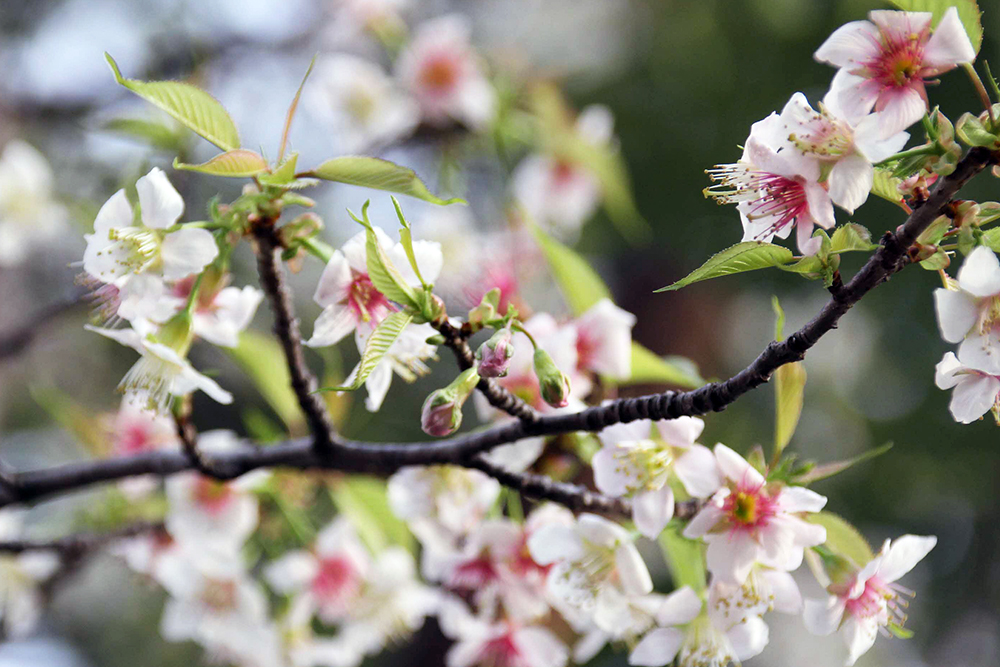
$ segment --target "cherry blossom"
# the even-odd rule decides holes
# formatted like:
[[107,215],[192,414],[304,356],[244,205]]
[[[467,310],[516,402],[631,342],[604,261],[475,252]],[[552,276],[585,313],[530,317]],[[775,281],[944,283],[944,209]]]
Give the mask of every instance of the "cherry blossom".
[[495,116],[496,94],[483,74],[480,59],[470,45],[471,26],[465,17],[453,14],[439,17],[420,24],[415,31],[412,39],[396,61],[396,73],[405,88],[413,95],[420,107],[424,120],[439,127],[455,120],[475,130],[483,130]]
[[740,455],[719,443],[714,450],[719,469],[727,479],[727,485],[718,491],[685,528],[683,536],[693,539],[702,538],[707,544],[707,567],[718,580],[734,585],[742,585],[747,579],[755,563],[786,571],[793,571],[802,563],[804,548],[822,544],[826,538],[826,530],[821,526],[808,523],[801,518],[802,514],[820,511],[826,503],[826,498],[803,487],[785,486],[779,483],[770,483]]
[[[195,306],[192,310],[192,328],[195,335],[215,345],[232,348],[239,346],[239,334],[249,326],[264,295],[262,291],[252,286],[237,287],[229,286],[214,290],[202,289],[197,296]],[[174,285],[172,292],[177,308],[181,308],[186,302],[193,284],[193,280],[186,279]]]
[[[118,456],[129,456],[161,449],[178,449],[180,445],[176,425],[171,417],[147,409],[145,397],[131,398],[126,397],[122,401],[121,406],[108,425],[112,438],[112,452]],[[136,498],[148,495],[155,489],[160,480],[156,476],[144,475],[121,480],[118,486],[129,497]]]
[[13,140],[7,143],[0,157],[0,267],[12,267],[20,264],[27,258],[33,247],[52,240],[67,227],[68,211],[53,198],[53,177],[51,169],[44,156],[26,142]]
[[[371,412],[378,412],[390,387],[393,376],[397,375],[409,383],[429,373],[430,369],[425,362],[430,359],[436,359],[436,347],[427,343],[427,339],[437,333],[430,324],[409,324],[393,342],[386,353],[371,371],[365,381],[367,396],[365,402],[366,409]],[[366,328],[359,328],[357,334],[359,352],[363,350],[371,331]],[[354,368],[345,383],[350,384],[360,368],[360,361],[358,366]]]
[[576,348],[578,368],[607,376],[614,379],[625,380],[631,377],[632,336],[631,331],[637,319],[634,315],[618,307],[609,299],[604,297],[573,321],[577,332]]
[[613,497],[628,496],[633,499],[633,520],[641,533],[655,539],[673,516],[674,494],[668,481],[675,476],[692,496],[702,499],[711,495],[723,484],[716,461],[711,451],[695,442],[704,427],[704,421],[695,417],[681,417],[675,420],[655,422],[657,435],[654,440],[653,421],[643,420],[608,427],[598,434],[603,446],[595,455],[592,461],[596,486],[604,493]]
[[[0,631],[8,638],[20,638],[32,632],[41,616],[43,608],[43,598],[39,586],[53,575],[59,567],[60,561],[58,554],[53,551],[39,550],[30,550],[18,554],[8,553],[0,554]],[[6,508],[0,511],[0,541],[14,540],[22,538],[25,510]]]
[[821,165],[817,159],[794,150],[788,150],[788,134],[780,117],[774,113],[753,125],[741,158],[737,163],[717,166],[708,172],[715,184],[704,191],[721,204],[736,203],[744,228],[743,241],[770,241],[775,236],[786,239],[794,225],[796,229],[798,247],[804,255],[816,254],[821,240],[812,236],[814,225],[830,229],[835,223],[833,205],[826,188],[820,183]]
[[836,96],[826,95],[818,111],[813,110],[803,93],[795,93],[783,109],[781,117],[789,134],[789,141],[797,151],[833,165],[826,180],[832,202],[851,213],[866,201],[873,184],[874,172],[873,164],[883,161],[901,150],[909,138],[909,134],[901,131],[883,139],[878,126],[878,114],[869,114],[856,123],[850,122],[838,105]]
[[956,421],[967,424],[977,420],[996,406],[1000,400],[1000,371],[993,355],[983,354],[983,350],[979,345],[980,339],[969,338],[960,347],[958,356],[951,352],[946,353],[943,359],[936,366],[935,384],[941,389],[953,389],[949,410]]
[[411,132],[419,121],[420,113],[416,103],[396,87],[394,81],[376,64],[350,54],[331,54],[319,57],[304,100],[316,117],[328,125],[340,152],[352,154],[391,142]]
[[976,54],[954,7],[949,7],[932,33],[930,12],[913,12],[878,10],[869,12],[869,21],[856,21],[848,23],[836,30],[813,55],[818,60],[840,68],[831,85],[831,93],[850,119],[855,122],[875,108],[879,113],[879,128],[884,139],[919,121],[928,106],[925,84],[928,80],[963,63],[971,62]]
[[943,339],[954,344],[960,342],[968,335],[990,335],[1000,322],[1000,262],[992,250],[984,246],[978,246],[967,256],[957,275],[957,281],[946,288],[935,289],[934,296],[938,323]]
[[719,580],[714,582],[710,590],[708,604],[710,610],[722,622],[735,624],[753,616],[763,616],[766,612],[773,611],[788,614],[798,614],[802,612],[803,602],[798,586],[790,573],[765,567],[755,564],[744,582],[737,586]]
[[359,597],[371,567],[371,559],[365,547],[361,544],[351,523],[343,518],[337,518],[318,534],[312,550],[291,550],[266,567],[264,573],[265,579],[276,592],[287,595],[294,594],[298,598],[293,604],[297,609],[304,608],[301,612],[310,616],[315,612],[324,623],[334,625],[350,614],[352,606]]
[[806,600],[804,615],[806,627],[814,634],[827,635],[840,629],[849,651],[845,665],[851,666],[873,645],[878,632],[885,632],[884,628],[900,628],[905,622],[908,602],[900,599],[901,595],[912,597],[914,593],[895,582],[917,565],[936,545],[937,537],[905,535],[893,541],[886,540],[877,556],[844,582],[835,582],[828,587],[830,597],[825,600]]

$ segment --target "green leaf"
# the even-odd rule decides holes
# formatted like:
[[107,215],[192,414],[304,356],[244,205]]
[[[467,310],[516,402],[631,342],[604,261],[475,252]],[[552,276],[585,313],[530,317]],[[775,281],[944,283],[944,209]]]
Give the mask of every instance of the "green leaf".
[[362,207],[362,217],[358,218],[349,209],[348,212],[352,218],[366,228],[366,263],[372,284],[386,297],[403,305],[419,309],[419,304],[413,288],[408,285],[397,270],[381,245],[368,217],[367,210],[371,201],[366,201]]
[[952,6],[956,7],[959,18],[968,35],[974,49],[978,53],[982,42],[983,30],[981,20],[981,13],[975,0],[889,0],[893,5],[906,11],[933,12],[932,25],[936,27],[946,10]]
[[873,183],[871,193],[886,200],[897,204],[902,202],[903,198],[897,187],[902,183],[902,180],[893,176],[891,170],[879,167],[876,167],[874,171]]
[[916,242],[925,245],[936,245],[940,242],[944,235],[952,227],[952,222],[949,217],[942,215],[937,218],[917,237]]
[[407,195],[436,204],[466,203],[462,198],[443,199],[431,193],[423,182],[413,170],[380,158],[356,156],[329,159],[305,174],[325,180],[339,182]]
[[879,247],[871,242],[871,233],[864,227],[855,223],[848,223],[837,228],[834,232],[831,238],[831,253],[839,253],[851,251],[869,251]]
[[189,164],[181,163],[175,158],[173,165],[175,169],[199,172],[211,175],[234,178],[241,177],[250,177],[265,171],[269,166],[262,156],[253,151],[245,149],[238,149],[220,154],[201,164]]
[[804,390],[807,375],[804,365],[800,362],[792,362],[779,367],[775,372],[776,408],[775,437],[775,448],[774,461],[778,460],[782,451],[790,441],[794,433],[802,411]]
[[811,523],[823,526],[827,531],[827,538],[825,545],[832,551],[838,555],[848,558],[861,568],[874,558],[874,554],[870,546],[863,536],[854,526],[838,515],[831,512],[823,511],[807,514],[804,519]]
[[350,385],[323,388],[317,391],[354,391],[360,387],[382,359],[388,351],[393,343],[413,319],[413,315],[400,311],[392,313],[382,321],[368,339],[353,381]]
[[402,546],[411,552],[415,552],[415,542],[405,522],[395,516],[389,504],[386,482],[374,477],[358,475],[340,477],[330,485],[330,496],[339,512],[349,519],[361,538],[373,553],[377,553],[390,545]]
[[158,122],[139,119],[122,118],[110,120],[102,125],[100,129],[145,141],[155,148],[171,151],[178,151],[182,143],[182,139],[174,129]]
[[939,248],[930,257],[919,262],[919,264],[924,270],[936,271],[947,268],[950,264],[951,260],[947,252]]
[[610,291],[598,274],[592,268],[578,253],[554,239],[536,225],[529,226],[548,263],[553,276],[574,315],[580,315],[603,298],[611,298]]
[[983,244],[985,245],[995,252],[1000,252],[1000,227],[996,227],[991,229],[990,229],[983,232],[982,237]]
[[637,342],[632,341],[631,375],[627,381],[621,384],[664,384],[687,388],[697,388],[706,383],[698,374],[694,364],[689,360],[677,358],[673,359],[661,357]]
[[772,295],[772,308],[774,311],[776,316],[775,331],[775,340],[781,342],[784,337],[783,333],[785,321],[785,314],[776,295]]
[[804,485],[828,478],[852,467],[860,463],[873,459],[886,453],[893,447],[893,443],[890,441],[876,448],[863,453],[850,459],[816,466],[804,474],[795,478],[794,483]]
[[418,266],[413,246],[412,233],[410,225],[403,214],[397,199],[393,196],[390,196],[398,218],[401,225],[400,234],[401,243],[407,256],[410,265],[421,284],[426,288],[427,284],[422,275]]
[[681,533],[681,525],[676,521],[670,523],[658,538],[675,587],[689,586],[696,592],[703,592],[707,585],[704,550],[702,542],[684,538]]
[[240,367],[250,378],[260,393],[290,431],[300,431],[304,423],[297,399],[291,388],[291,380],[280,344],[273,338],[251,331],[245,331],[240,334],[238,347],[232,348],[222,348]]
[[[965,144],[971,146],[983,146],[992,149],[1000,147],[1000,137],[988,129],[987,121],[967,112],[960,117],[956,124],[956,135]],[[1000,112],[1000,104],[993,105],[994,114]]]
[[123,78],[117,64],[109,54],[105,53],[105,57],[118,83],[167,113],[198,134],[222,149],[228,151],[234,150],[240,146],[238,131],[234,123],[220,102],[207,93],[191,85],[175,81],[147,82]]
[[295,172],[297,163],[298,153],[293,151],[271,174],[262,174],[257,178],[262,184],[280,187],[281,186],[287,186],[295,181]]
[[785,265],[793,259],[793,253],[785,247],[757,241],[748,241],[736,244],[714,255],[700,267],[681,280],[660,289],[655,292],[673,291],[694,283],[722,276],[766,268]]

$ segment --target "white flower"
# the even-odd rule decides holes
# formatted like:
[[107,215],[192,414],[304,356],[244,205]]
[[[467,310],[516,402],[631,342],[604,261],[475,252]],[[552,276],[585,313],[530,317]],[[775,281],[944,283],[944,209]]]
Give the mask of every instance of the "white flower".
[[879,127],[883,138],[888,137],[920,120],[927,109],[926,81],[963,63],[971,62],[975,57],[975,51],[954,7],[949,7],[931,34],[931,12],[911,12],[880,10],[869,12],[870,21],[853,21],[839,28],[814,53],[816,60],[840,67],[833,81],[830,93],[853,121],[859,120],[874,108],[880,112]]
[[958,358],[953,352],[948,352],[936,367],[935,383],[941,389],[954,389],[949,408],[954,419],[958,422],[967,424],[977,420],[994,408],[1000,398],[1000,371],[992,355],[986,354],[979,344],[983,339],[977,337],[968,339],[960,346]]
[[[254,471],[232,481],[219,481],[194,472],[186,472],[169,477],[166,482],[166,491],[169,509],[165,522],[167,531],[179,542],[196,545],[206,550],[236,553],[258,524],[258,501],[251,491],[269,476],[268,471]],[[233,452],[242,446],[232,431],[218,430],[202,433],[198,439],[198,450],[209,458],[215,453]]]
[[806,627],[815,634],[827,636],[840,628],[850,651],[845,665],[853,665],[857,659],[871,648],[879,631],[886,626],[901,627],[905,621],[907,602],[899,599],[901,595],[913,596],[913,592],[895,583],[927,555],[936,544],[936,537],[905,535],[894,541],[886,540],[879,554],[850,580],[842,584],[833,584],[827,589],[832,595],[826,600],[806,600],[804,616]]
[[491,463],[512,472],[524,472],[539,459],[544,450],[546,438],[542,437],[529,437],[504,445],[500,445],[481,455]]
[[[164,449],[177,449],[180,445],[176,424],[170,416],[146,409],[146,397],[131,398],[125,397],[110,426],[113,443],[113,453],[118,456],[129,456]],[[158,486],[159,478],[152,475],[142,475],[121,480],[117,486],[129,497],[136,498],[148,495]]]
[[108,547],[109,553],[122,558],[130,569],[142,575],[153,577],[159,564],[160,557],[180,547],[166,530],[154,530],[129,538],[116,541]]
[[734,625],[721,624],[709,614],[703,613],[692,620],[683,631],[673,627],[654,629],[635,647],[629,657],[629,664],[646,667],[660,667],[667,664],[676,657],[678,667],[725,667],[731,664],[739,665],[743,660],[747,660],[760,654],[769,641],[769,629],[760,616],[754,616]]
[[471,26],[464,17],[452,14],[426,21],[418,26],[411,41],[399,56],[396,65],[396,72],[401,82],[417,100],[424,118],[428,123],[440,126],[457,120],[475,130],[483,129],[494,119],[496,104],[496,94],[482,72],[479,58],[470,45]]
[[66,228],[68,215],[66,209],[53,199],[52,186],[53,176],[49,165],[44,156],[28,144],[19,140],[13,140],[7,143],[0,158],[0,268],[18,265],[26,259],[32,247],[41,245],[50,240]]
[[707,448],[695,443],[705,424],[698,417],[681,417],[675,420],[655,422],[659,437],[654,440],[652,421],[640,420],[626,424],[617,424],[605,429],[598,434],[603,446],[593,457],[592,464],[596,485],[601,492],[613,497],[628,496],[633,499],[633,520],[640,532],[652,539],[656,538],[673,516],[674,495],[669,483],[670,476],[676,476],[692,496],[702,499],[711,495],[723,484],[715,458]]
[[870,114],[855,123],[850,122],[837,103],[837,97],[828,94],[818,112],[814,111],[802,93],[795,93],[783,109],[781,116],[791,144],[798,151],[832,165],[826,181],[832,202],[851,213],[866,201],[872,187],[874,172],[873,164],[880,162],[901,150],[909,138],[909,134],[901,131],[883,140],[878,125],[879,114]]
[[636,321],[635,316],[617,306],[607,298],[603,298],[574,320],[578,335],[576,345],[578,357],[578,367],[619,380],[627,380],[631,375],[632,340],[631,331]]
[[252,286],[236,287],[224,287],[214,294],[209,294],[205,300],[200,299],[192,312],[192,328],[195,335],[215,345],[233,348],[239,345],[239,334],[249,326],[264,295],[262,291]]
[[188,360],[171,347],[157,340],[153,334],[151,325],[142,320],[137,320],[130,329],[107,329],[84,325],[86,329],[112,339],[139,352],[142,356],[128,371],[119,385],[119,390],[129,397],[141,397],[145,399],[147,406],[161,413],[167,413],[172,396],[183,396],[199,389],[220,403],[227,404],[232,403],[232,395],[223,389],[213,380],[195,370]]
[[819,161],[794,150],[788,150],[787,134],[780,116],[774,113],[753,125],[741,159],[736,164],[720,165],[708,171],[715,184],[706,190],[706,194],[713,197],[721,204],[736,203],[744,228],[743,241],[770,241],[775,236],[786,239],[794,225],[797,232],[797,244],[802,254],[811,255],[819,249],[820,239],[811,238],[814,224],[828,229],[835,224],[833,205],[825,187],[820,183],[821,167]]
[[[424,362],[429,359],[436,359],[436,347],[427,343],[427,339],[438,332],[429,324],[409,324],[393,342],[388,350],[365,380],[367,394],[365,405],[368,411],[375,412],[379,410],[390,387],[393,375],[398,375],[409,383],[429,373],[430,369]],[[359,328],[357,336],[359,351],[363,353],[364,347],[371,334],[370,330]],[[345,381],[345,384],[351,384],[361,366],[360,361]]]
[[765,478],[742,457],[724,445],[719,444],[714,448],[718,466],[728,480],[727,486],[719,490],[685,528],[684,535],[690,539],[702,538],[708,545],[706,557],[708,569],[719,580],[734,585],[743,585],[755,563],[786,571],[793,571],[802,563],[804,548],[821,545],[827,537],[824,527],[803,521],[801,514],[820,511],[826,503],[826,498],[805,488],[766,482]]
[[937,288],[934,293],[937,318],[941,334],[944,340],[951,343],[961,342],[968,334],[987,335],[1000,323],[1000,262],[992,250],[984,246],[978,246],[968,255],[957,275],[956,289]]
[[315,611],[324,623],[333,625],[350,615],[353,605],[360,595],[371,566],[371,559],[365,547],[361,544],[351,523],[347,519],[337,518],[317,535],[312,551],[294,550],[288,552],[265,568],[264,577],[276,592],[287,595],[294,594],[298,598],[293,604],[302,614],[311,617]]
[[[17,554],[0,553],[0,631],[8,638],[20,638],[32,632],[41,616],[43,608],[43,598],[38,586],[56,572],[60,563],[59,555],[53,551],[30,550]],[[21,538],[25,511],[11,508],[0,509],[0,540],[13,540]]]
[[595,621],[619,604],[620,594],[635,596],[649,594],[652,590],[652,583],[649,573],[630,536],[621,526],[593,514],[581,514],[573,526],[554,524],[544,526],[531,535],[528,541],[529,551],[534,561],[543,565],[554,564],[548,576],[547,585],[550,593],[571,606],[593,614]]
[[801,594],[793,577],[787,572],[754,565],[745,581],[740,585],[728,584],[720,580],[714,581],[709,593],[708,608],[721,623],[735,624],[753,616],[763,616],[766,612],[773,611],[788,614],[800,614],[803,604]]
[[339,152],[352,154],[391,142],[411,132],[419,121],[419,109],[414,101],[397,89],[393,80],[377,65],[361,58],[346,54],[330,54],[318,58],[310,85],[306,90],[305,101],[316,116],[328,125]]
[[[122,290],[122,302],[129,301],[129,290],[136,289],[150,297],[142,300],[148,309],[155,309],[157,297],[162,295],[162,289],[157,289],[148,278],[142,284],[130,285],[132,277],[144,274],[162,280],[175,281],[200,271],[217,257],[218,249],[212,233],[204,229],[182,229],[168,233],[167,229],[178,221],[184,209],[183,200],[160,169],[155,168],[136,182],[142,223],[137,224],[124,190],[119,190],[102,206],[95,220],[93,234],[85,235],[87,245],[84,256],[84,268],[87,273],[104,283],[113,283]],[[141,307],[139,316],[149,317]]]

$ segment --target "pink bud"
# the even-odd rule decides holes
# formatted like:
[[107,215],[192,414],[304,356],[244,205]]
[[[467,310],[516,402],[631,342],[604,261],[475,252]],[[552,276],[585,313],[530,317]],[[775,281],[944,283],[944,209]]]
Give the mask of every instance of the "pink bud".
[[478,369],[479,376],[493,378],[507,376],[510,360],[514,352],[513,348],[510,343],[512,335],[510,328],[504,328],[499,330],[479,348],[476,355],[479,360]]
[[462,420],[462,414],[461,407],[451,400],[446,390],[437,390],[429,395],[423,405],[421,415],[421,429],[429,435],[437,437],[447,436],[458,429]]

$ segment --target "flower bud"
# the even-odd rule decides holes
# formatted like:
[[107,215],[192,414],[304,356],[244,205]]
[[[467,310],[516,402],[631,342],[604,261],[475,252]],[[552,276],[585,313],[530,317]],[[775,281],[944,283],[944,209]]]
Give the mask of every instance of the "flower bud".
[[478,371],[480,376],[492,378],[503,377],[507,375],[510,360],[513,355],[514,350],[511,344],[512,332],[508,326],[495,332],[491,338],[481,345],[475,356],[479,360]]
[[554,407],[565,407],[568,403],[568,399],[570,391],[570,382],[568,377],[558,369],[549,354],[540,348],[536,348],[534,355],[534,370],[539,381],[542,399],[548,404]]
[[437,437],[447,436],[455,431],[460,427],[462,420],[462,406],[480,379],[475,369],[468,369],[458,376],[451,384],[444,388],[436,390],[429,395],[423,405],[421,413],[421,429],[429,435]]

